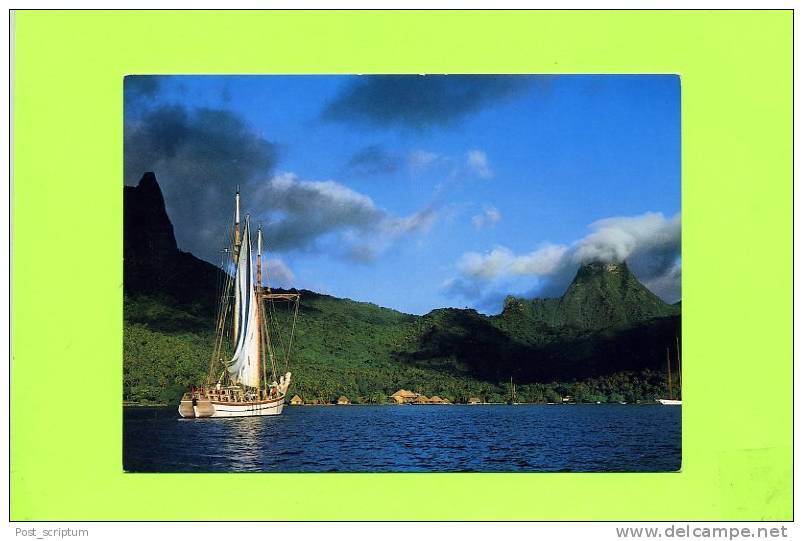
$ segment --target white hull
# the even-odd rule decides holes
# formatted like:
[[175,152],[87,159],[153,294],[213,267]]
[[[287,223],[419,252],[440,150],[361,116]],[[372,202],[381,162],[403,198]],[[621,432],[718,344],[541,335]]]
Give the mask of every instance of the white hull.
[[268,401],[238,403],[214,402],[207,400],[182,400],[178,409],[180,415],[185,418],[209,418],[265,416],[282,414],[284,404],[284,396]]
[[662,405],[671,405],[669,406],[678,405],[682,405],[682,401],[680,400],[660,399],[656,400]]
[[214,405],[215,411],[211,417],[243,417],[256,416],[279,415],[282,413],[284,404],[283,401],[276,403],[249,405]]

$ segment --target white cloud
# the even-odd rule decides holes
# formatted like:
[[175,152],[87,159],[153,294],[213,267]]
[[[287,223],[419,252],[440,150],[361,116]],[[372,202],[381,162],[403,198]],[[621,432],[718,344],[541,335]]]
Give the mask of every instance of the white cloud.
[[622,261],[639,252],[662,250],[674,247],[679,247],[681,230],[679,214],[668,220],[662,214],[649,212],[642,215],[631,217],[613,217],[594,222],[590,226],[594,231],[579,242],[574,255],[574,260],[579,263],[592,260],[609,261]]
[[493,173],[490,167],[486,153],[480,150],[470,150],[466,155],[466,164],[471,172],[484,179],[488,179],[492,177]]
[[266,228],[267,241],[273,250],[308,249],[334,236],[334,241],[329,244],[336,252],[359,261],[370,261],[400,237],[405,235],[428,232],[437,218],[437,211],[430,206],[407,216],[397,216],[377,206],[371,198],[334,181],[316,181],[302,180],[292,173],[281,173],[259,186],[256,195],[257,200],[263,202],[271,222]]
[[569,249],[565,246],[561,245],[552,245],[550,244],[528,254],[521,256],[515,258],[510,267],[511,273],[519,275],[534,275],[541,276],[555,274],[565,263],[565,257]]
[[505,247],[497,247],[485,254],[470,252],[463,255],[458,262],[458,268],[464,276],[474,279],[481,279],[488,280],[516,275],[532,275],[541,276],[553,274],[565,263],[565,258],[568,248],[564,246],[550,244],[527,254],[517,256],[512,251]]
[[[518,276],[530,276],[542,279],[542,285],[546,288],[563,285],[549,282],[566,281],[580,264],[591,261],[627,261],[634,274],[651,290],[669,302],[679,300],[681,275],[680,258],[681,225],[679,214],[671,218],[665,218],[663,214],[649,212],[641,215],[629,217],[611,217],[590,224],[591,233],[571,244],[547,244],[529,253],[516,254],[507,247],[497,246],[487,253],[472,252],[464,253],[456,263],[462,278],[453,281],[448,289],[465,295],[469,291],[483,292],[482,282],[493,288],[499,281]],[[453,284],[461,284],[458,289]]]
[[476,229],[481,229],[486,226],[491,226],[500,221],[502,217],[500,212],[495,206],[489,206],[484,208],[483,212],[472,217],[472,222]]

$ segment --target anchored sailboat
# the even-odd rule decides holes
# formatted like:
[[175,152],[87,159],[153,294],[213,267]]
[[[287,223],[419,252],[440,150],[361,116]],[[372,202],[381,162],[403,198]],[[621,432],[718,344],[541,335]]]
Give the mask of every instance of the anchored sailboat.
[[[219,303],[215,329],[215,337],[206,385],[192,389],[182,397],[179,407],[180,416],[190,418],[277,415],[282,413],[285,398],[291,382],[289,362],[299,305],[300,295],[296,293],[275,293],[262,285],[262,231],[260,226],[257,233],[256,276],[254,270],[250,228],[250,221],[247,216],[241,236],[240,226],[239,189],[235,198],[235,216],[234,237],[232,247],[234,274],[227,273]],[[280,317],[274,303],[286,303],[285,317]],[[285,372],[277,378],[277,371],[281,365]]]
[[512,377],[510,379],[510,386],[511,394],[509,399],[507,402],[508,405],[517,405],[518,403],[516,400],[516,387]]
[[[666,349],[667,357],[667,379],[669,398],[665,399],[657,399],[658,402],[663,405],[682,405],[682,399],[675,399],[673,394],[671,366],[669,348]],[[680,358],[679,341],[676,336],[677,357],[678,375],[678,386],[680,386],[682,382],[680,367]]]

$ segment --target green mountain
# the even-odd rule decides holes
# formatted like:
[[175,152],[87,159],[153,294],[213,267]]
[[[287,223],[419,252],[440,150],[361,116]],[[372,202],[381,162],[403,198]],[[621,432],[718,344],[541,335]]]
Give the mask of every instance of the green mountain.
[[[501,315],[487,317],[473,310],[443,309],[433,311],[418,321],[417,343],[408,359],[431,366],[436,359],[448,359],[476,378],[499,382],[512,377],[519,381],[570,381],[582,378],[603,376],[620,371],[662,370],[665,365],[665,350],[680,333],[680,309],[662,302],[634,279],[623,263],[614,277],[600,276],[600,272],[610,272],[596,262],[580,267],[575,278],[561,298],[528,300],[508,297]],[[651,304],[639,305],[638,298],[647,298]]]
[[[418,317],[382,307],[302,290],[300,309],[292,367],[294,382],[291,394],[300,394],[307,401],[329,402],[343,393],[354,401],[383,402],[396,390],[403,388],[460,402],[476,395],[493,402],[507,399],[509,378],[516,380],[518,398],[523,401],[554,401],[569,393],[579,400],[650,400],[665,393],[665,350],[680,332],[680,306],[668,306],[637,282],[625,265],[588,264],[583,266],[561,299],[508,299],[501,314],[488,317],[473,310],[439,309]],[[174,402],[189,385],[204,382],[210,357],[216,291],[223,274],[219,269],[178,249],[155,176],[147,173],[137,187],[125,187],[124,399],[139,402]]]
[[568,326],[587,330],[630,325],[650,319],[678,315],[680,311],[680,306],[667,304],[641,284],[630,271],[625,262],[615,263],[591,262],[581,266],[565,293],[560,298],[524,300],[509,296],[505,304],[504,312],[527,312],[527,316],[534,321],[542,322],[552,327]]

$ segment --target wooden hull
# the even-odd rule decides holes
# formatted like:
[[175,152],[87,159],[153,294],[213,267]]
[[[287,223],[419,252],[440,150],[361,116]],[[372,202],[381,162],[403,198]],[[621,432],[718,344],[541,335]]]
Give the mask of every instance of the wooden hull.
[[182,399],[178,409],[180,415],[185,418],[238,417],[277,415],[282,414],[284,403],[284,395],[276,398],[258,401],[238,402],[223,402],[200,398],[196,399]]

